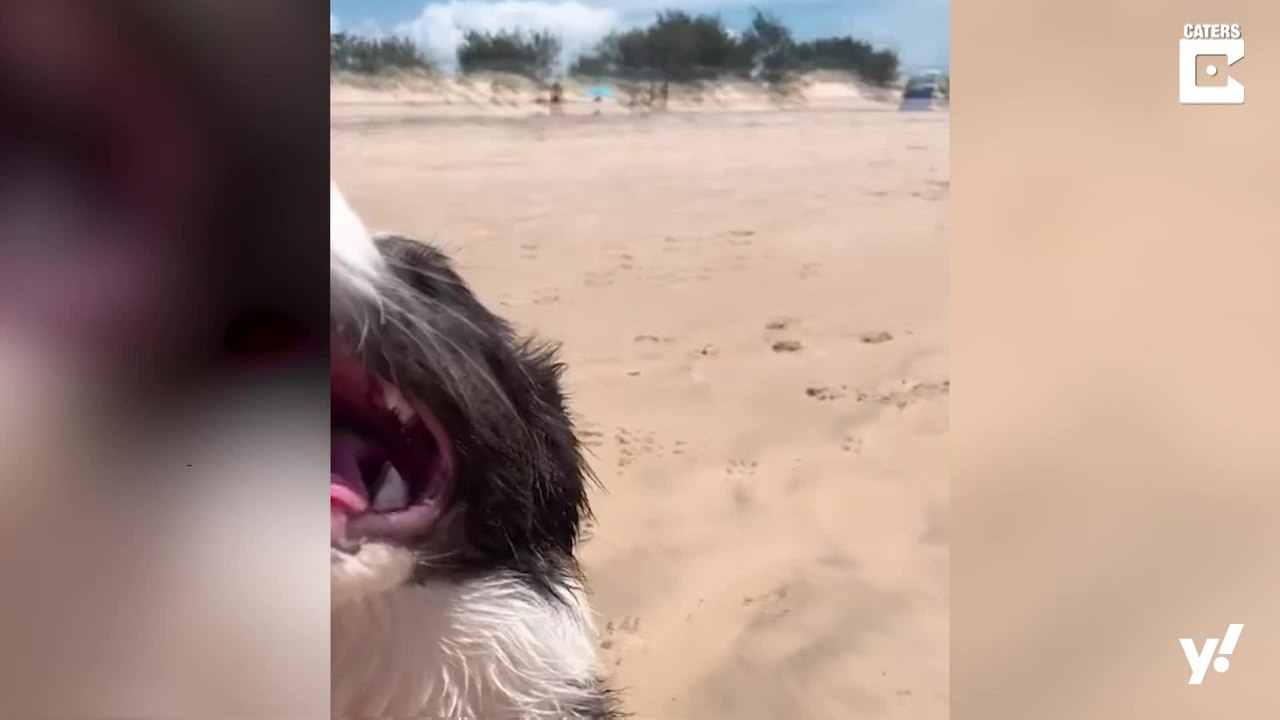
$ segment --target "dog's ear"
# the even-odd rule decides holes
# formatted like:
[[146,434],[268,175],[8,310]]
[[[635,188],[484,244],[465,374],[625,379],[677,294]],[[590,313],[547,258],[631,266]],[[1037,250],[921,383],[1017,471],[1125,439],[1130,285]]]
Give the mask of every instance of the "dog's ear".
[[477,472],[486,472],[486,477],[466,488],[468,535],[481,551],[490,556],[510,557],[517,566],[535,569],[544,563],[559,562],[572,557],[583,521],[589,517],[587,486],[595,478],[586,464],[560,382],[564,366],[558,361],[555,346],[531,340],[518,341],[502,358],[493,358],[493,370],[519,414],[523,428],[511,428],[511,434],[498,451],[499,462],[487,468],[472,468]]
[[517,355],[529,379],[536,402],[531,403],[528,425],[543,453],[546,463],[545,471],[538,475],[540,486],[534,489],[547,528],[557,547],[571,553],[578,537],[581,523],[589,514],[587,485],[595,480],[586,462],[562,382],[565,366],[558,358],[559,346],[529,339],[518,346]]

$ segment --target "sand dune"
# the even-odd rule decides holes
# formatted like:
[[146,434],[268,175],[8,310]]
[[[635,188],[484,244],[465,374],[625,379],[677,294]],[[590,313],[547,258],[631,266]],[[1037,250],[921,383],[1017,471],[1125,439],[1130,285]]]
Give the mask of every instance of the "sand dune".
[[334,86],[333,173],[372,226],[435,240],[450,249],[483,300],[525,329],[563,342],[575,410],[607,493],[596,496],[598,523],[583,550],[604,632],[603,651],[631,710],[643,719],[946,718],[948,699],[948,375],[947,287],[948,115],[867,111],[886,106],[853,90],[811,85],[808,100],[824,112],[779,111],[745,87],[720,87],[717,104],[750,112],[673,112],[645,117],[430,123],[376,121],[431,116],[449,103],[513,118],[541,110],[524,95],[503,111],[492,89],[457,86],[395,90]]
[[[464,118],[494,117],[523,118],[549,115],[546,85],[516,75],[486,74],[458,78],[402,71],[372,77],[353,74],[340,74],[331,85],[331,117],[341,123],[371,119],[422,116]],[[671,85],[666,109],[681,113],[767,112],[788,109],[867,110],[897,110],[898,92],[869,87],[842,75],[817,73],[798,78],[783,87],[772,87],[763,83],[735,80]],[[570,79],[562,81],[564,116],[631,116],[650,112],[649,93],[658,87],[644,82]],[[611,93],[597,101],[596,89],[604,87]]]

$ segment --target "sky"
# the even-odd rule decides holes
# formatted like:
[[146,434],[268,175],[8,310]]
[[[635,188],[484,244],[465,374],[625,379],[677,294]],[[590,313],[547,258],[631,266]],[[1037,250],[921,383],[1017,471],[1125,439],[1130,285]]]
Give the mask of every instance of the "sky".
[[847,34],[897,51],[905,69],[949,68],[949,0],[331,0],[331,29],[366,34],[398,34],[414,40],[442,68],[453,64],[457,47],[467,30],[551,30],[561,37],[566,52],[570,57],[588,49],[611,30],[648,23],[657,11],[670,8],[719,14],[731,29],[744,29],[755,7],[775,15],[791,27],[797,39]]

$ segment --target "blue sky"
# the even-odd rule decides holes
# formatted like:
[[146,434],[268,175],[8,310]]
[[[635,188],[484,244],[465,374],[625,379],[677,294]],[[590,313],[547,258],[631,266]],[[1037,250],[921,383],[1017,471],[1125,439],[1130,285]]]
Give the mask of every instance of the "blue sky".
[[731,28],[743,28],[756,6],[783,19],[800,39],[828,35],[850,35],[897,50],[906,68],[949,67],[949,0],[331,0],[331,22],[336,28],[367,33],[393,32],[411,37],[438,61],[448,64],[465,30],[551,29],[562,37],[570,54],[589,47],[611,29],[648,22],[659,9],[675,8],[696,12],[718,13]]

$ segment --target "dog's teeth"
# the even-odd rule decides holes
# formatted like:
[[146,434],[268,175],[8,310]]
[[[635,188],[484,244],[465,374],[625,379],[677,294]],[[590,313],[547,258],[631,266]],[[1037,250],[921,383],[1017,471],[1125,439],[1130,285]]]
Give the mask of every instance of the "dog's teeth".
[[413,410],[407,401],[399,391],[392,385],[384,381],[380,381],[383,397],[383,401],[387,409],[391,410],[402,422],[408,422],[413,416]]
[[399,473],[391,463],[386,463],[383,467],[378,488],[371,505],[371,509],[376,512],[387,512],[405,508],[408,504],[408,493],[406,483]]

